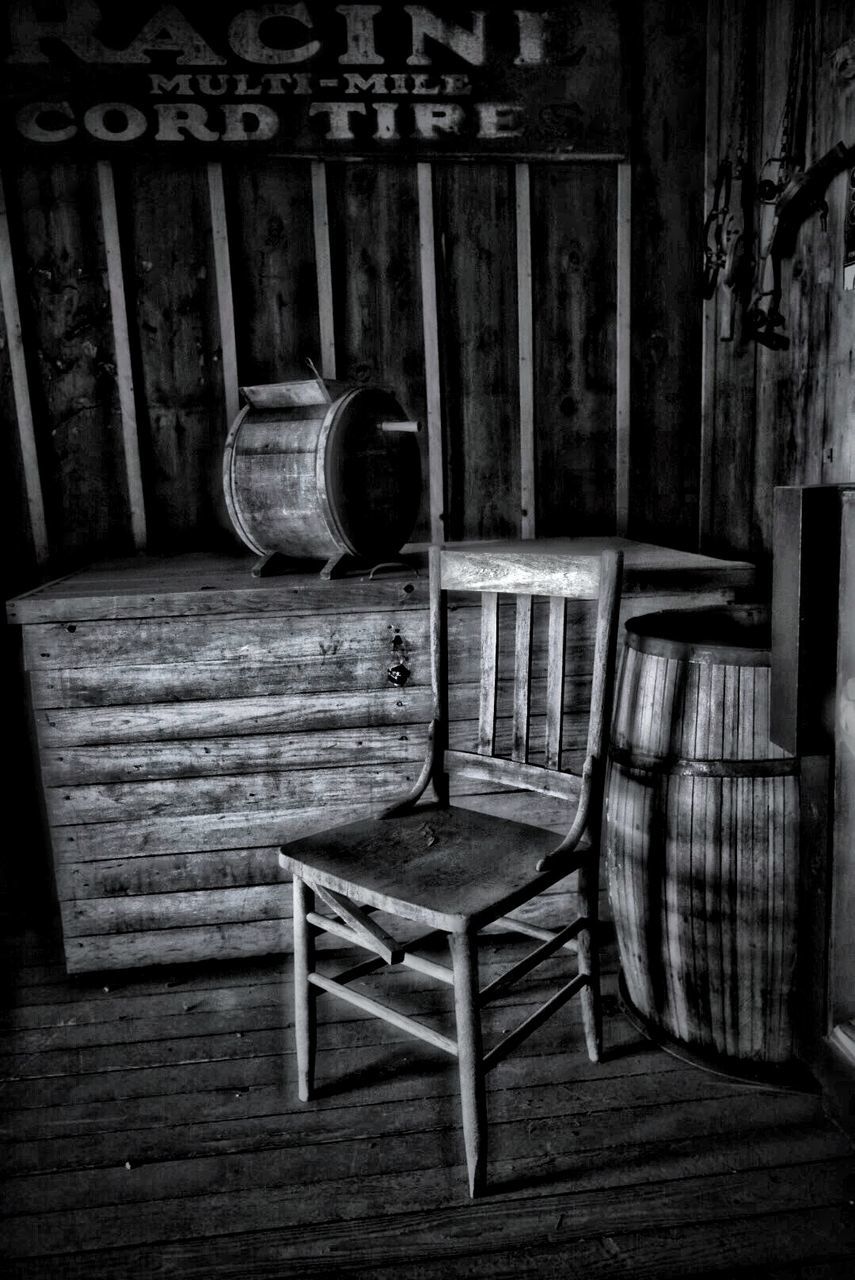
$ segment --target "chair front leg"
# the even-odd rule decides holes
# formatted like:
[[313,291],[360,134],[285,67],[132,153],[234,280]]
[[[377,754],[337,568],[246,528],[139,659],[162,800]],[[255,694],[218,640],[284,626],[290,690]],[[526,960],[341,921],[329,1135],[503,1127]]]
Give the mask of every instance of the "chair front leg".
[[308,983],[308,975],[315,967],[315,932],[306,919],[307,914],[314,909],[314,894],[304,881],[295,875],[293,879],[293,925],[294,959],[293,971],[296,1049],[299,1099],[309,1102],[314,1090],[317,991]]
[[586,1043],[591,1062],[599,1062],[602,1051],[602,1016],[600,982],[598,904],[599,884],[599,863],[596,857],[581,867],[578,873],[578,891],[580,915],[584,916],[588,923],[579,933],[577,938],[578,972],[588,976],[588,985],[581,990],[580,995]]
[[454,990],[462,1116],[470,1194],[473,1198],[483,1193],[486,1183],[487,1139],[486,1095],[480,1018],[477,935],[467,934],[450,934],[449,941],[453,962]]

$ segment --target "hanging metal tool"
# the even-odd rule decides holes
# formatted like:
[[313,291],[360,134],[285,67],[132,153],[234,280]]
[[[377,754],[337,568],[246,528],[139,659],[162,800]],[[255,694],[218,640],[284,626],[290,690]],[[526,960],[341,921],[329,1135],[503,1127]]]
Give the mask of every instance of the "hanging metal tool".
[[734,93],[731,99],[726,139],[716,174],[712,203],[705,222],[703,236],[704,257],[702,291],[704,298],[711,299],[718,295],[719,339],[728,342],[733,336],[737,303],[750,285],[750,220],[745,217],[745,193],[750,185],[747,161],[746,49],[744,39],[741,44]]
[[[782,294],[780,245],[775,247],[779,214],[779,203],[787,191],[794,173],[804,170],[808,122],[814,86],[814,16],[813,5],[795,5],[785,100],[779,127],[780,145],[762,164],[757,187],[757,197],[761,207],[758,243],[757,279],[745,319],[748,336],[771,349],[780,350],[789,346],[789,339],[782,331],[786,323],[781,307]],[[773,166],[777,166],[777,173],[772,177]]]

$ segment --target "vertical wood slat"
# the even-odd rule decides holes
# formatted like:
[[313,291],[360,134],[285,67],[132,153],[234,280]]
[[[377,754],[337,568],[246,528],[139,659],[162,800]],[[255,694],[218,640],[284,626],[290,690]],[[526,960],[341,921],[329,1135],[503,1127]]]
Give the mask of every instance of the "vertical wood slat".
[[532,270],[530,176],[528,163],[519,163],[515,167],[517,287],[520,438],[520,533],[523,540],[535,537],[536,521],[534,413],[534,382]]
[[417,179],[419,218],[419,248],[424,344],[428,454],[430,526],[432,541],[436,544],[443,542],[445,503],[441,389],[440,374],[432,168],[429,162],[419,162],[417,166]]
[[616,342],[616,410],[615,491],[616,534],[625,536],[628,526],[630,474],[630,392],[631,286],[630,275],[631,251],[631,164],[622,161],[617,167],[616,259],[617,263]]
[[493,591],[481,595],[481,666],[479,695],[478,753],[492,755],[495,745],[497,677],[498,673],[498,595]]
[[[715,293],[712,298],[704,300],[702,315],[700,454],[699,471],[698,548],[703,549],[712,533],[711,521],[714,430],[716,404],[715,383],[717,344],[717,306]],[[704,165],[704,226],[712,207],[717,169],[720,137],[721,0],[708,0],[707,17],[706,131]]]
[[137,550],[145,549],[147,534],[131,355],[117,208],[112,166],[109,161],[99,161],[97,167],[100,207],[103,229],[114,342],[116,373],[133,542]]
[[311,167],[313,223],[318,299],[320,337],[320,360],[322,376],[333,380],[337,377],[336,364],[332,271],[326,174],[324,161],[312,161]]
[[551,597],[549,607],[546,692],[545,764],[547,768],[560,769],[563,740],[563,726],[564,682],[565,668],[564,659],[566,632],[566,601],[564,597]]
[[215,280],[219,321],[225,418],[227,427],[234,421],[239,409],[236,343],[229,245],[222,166],[220,162],[209,162],[207,170]]
[[27,501],[35,557],[40,564],[47,559],[49,552],[44,507],[22,333],[4,188],[0,177],[0,296],[5,314],[11,374]]
[[512,726],[512,760],[527,762],[529,738],[532,617],[532,597],[527,595],[516,595],[514,688]]

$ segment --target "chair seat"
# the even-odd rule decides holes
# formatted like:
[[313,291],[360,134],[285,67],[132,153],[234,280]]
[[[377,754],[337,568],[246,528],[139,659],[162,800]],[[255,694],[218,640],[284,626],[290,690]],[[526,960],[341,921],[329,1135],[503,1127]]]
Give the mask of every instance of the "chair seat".
[[463,932],[494,920],[559,880],[583,860],[585,850],[578,851],[563,864],[538,873],[536,862],[560,842],[554,833],[530,825],[456,807],[444,808],[428,803],[404,815],[348,823],[289,842],[279,856],[284,870],[364,903],[448,932]]

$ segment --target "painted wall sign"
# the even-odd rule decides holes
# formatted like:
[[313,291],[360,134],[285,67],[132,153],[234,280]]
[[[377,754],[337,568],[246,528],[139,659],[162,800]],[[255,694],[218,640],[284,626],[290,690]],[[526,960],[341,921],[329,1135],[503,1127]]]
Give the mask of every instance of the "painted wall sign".
[[582,0],[578,3],[484,3],[476,9],[453,4],[336,4],[326,0],[286,3],[209,5],[190,0],[177,4],[97,4],[92,0],[65,0],[65,4],[12,1],[6,5],[3,50],[3,133],[6,146],[118,153],[145,146],[177,150],[259,148],[298,154],[546,154],[558,157],[584,153],[623,155],[628,148],[619,0]]

